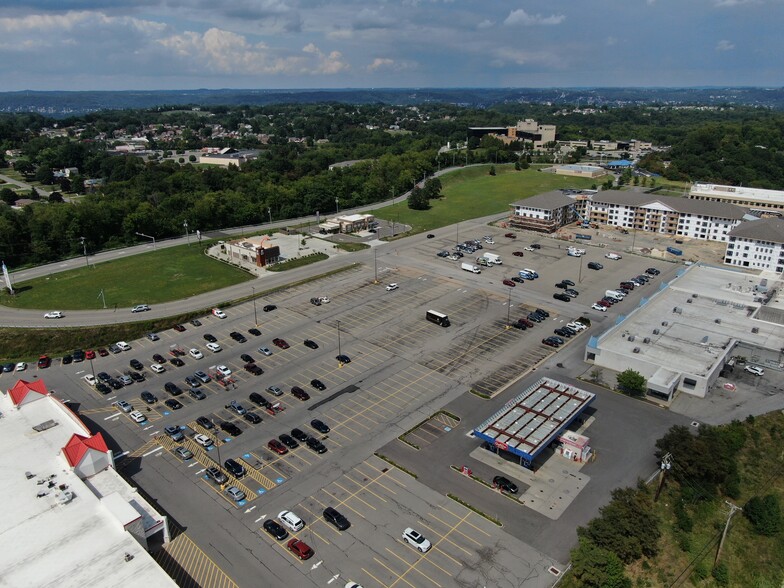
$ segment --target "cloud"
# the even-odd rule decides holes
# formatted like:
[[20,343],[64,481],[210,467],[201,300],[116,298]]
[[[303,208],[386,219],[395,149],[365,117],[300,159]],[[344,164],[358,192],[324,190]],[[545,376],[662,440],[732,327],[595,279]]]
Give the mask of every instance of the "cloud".
[[486,29],[493,27],[495,23],[491,20],[487,19],[485,19],[477,25],[477,29],[481,30]]
[[748,4],[755,4],[759,3],[758,0],[714,0],[714,5],[717,7],[733,7]]
[[387,29],[396,26],[396,20],[390,16],[383,15],[376,11],[365,8],[361,10],[351,24],[352,30]]
[[512,10],[503,23],[510,26],[517,25],[529,26],[542,25],[557,25],[561,23],[566,19],[565,15],[555,15],[555,14],[545,17],[538,14],[535,15],[529,14],[523,9]]
[[409,61],[402,61],[389,58],[375,58],[372,63],[365,67],[367,71],[372,73],[382,71],[380,72],[386,71],[399,72],[416,69],[417,67],[417,63]]
[[721,40],[716,44],[715,50],[721,52],[733,50],[736,46],[731,41],[725,40]]
[[495,50],[495,59],[490,63],[495,67],[503,67],[510,63],[517,65],[545,65],[549,67],[557,67],[561,66],[561,60],[554,54],[542,51],[526,51],[509,47],[502,47]]
[[617,38],[613,37],[614,36],[610,36],[606,38],[605,43],[606,46],[612,46],[616,45],[618,41]]

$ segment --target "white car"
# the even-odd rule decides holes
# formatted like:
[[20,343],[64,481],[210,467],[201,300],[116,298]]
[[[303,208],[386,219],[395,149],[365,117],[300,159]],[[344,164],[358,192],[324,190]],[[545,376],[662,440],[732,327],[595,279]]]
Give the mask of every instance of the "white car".
[[212,439],[208,436],[204,434],[196,434],[193,438],[194,441],[201,446],[207,448],[211,447],[214,443]]
[[278,518],[283,524],[296,533],[304,527],[304,521],[294,513],[287,510],[285,510],[279,513]]
[[60,311],[52,311],[45,313],[44,318],[49,319],[59,319],[64,317],[63,313]]
[[217,343],[207,343],[206,346],[209,350],[216,353],[221,351],[222,347]]
[[217,308],[213,308],[212,310],[212,314],[218,318],[223,319],[227,318],[227,315],[221,309]]
[[218,365],[216,368],[217,371],[224,376],[228,376],[232,374],[232,370],[225,365]]
[[581,331],[587,328],[583,323],[577,322],[571,322],[566,325],[567,326],[577,331]]
[[752,365],[746,365],[743,370],[754,375],[759,376],[763,376],[764,374],[764,369],[758,366]]
[[606,253],[604,257],[611,260],[618,260],[622,259],[622,256],[616,253]]
[[165,367],[159,364],[155,363],[151,364],[150,368],[154,373],[158,373],[158,374],[162,373],[166,371]]
[[258,348],[258,351],[262,353],[262,354],[266,356],[270,356],[272,355],[272,351],[268,348],[263,346]]
[[138,411],[134,411],[129,414],[130,418],[135,422],[140,424],[146,422],[146,417],[142,412]]
[[530,246],[527,246],[523,248],[525,249],[523,250],[531,252],[535,251],[535,248],[534,248]]
[[149,311],[150,307],[146,304],[141,304],[133,307],[131,310],[132,313],[136,313],[140,312]]
[[355,582],[351,581],[350,581],[345,584],[345,588],[363,588],[361,585]]
[[415,547],[422,553],[426,553],[431,547],[431,542],[412,528],[406,528],[402,535],[403,540]]
[[131,346],[126,342],[124,341],[120,341],[115,344],[123,351],[127,351],[131,350]]
[[25,362],[20,362],[16,364],[15,371],[18,372],[25,371],[27,368],[27,363]]
[[331,301],[329,297],[323,296],[319,298],[319,299],[322,304],[330,303]]
[[592,309],[597,310],[601,312],[606,312],[607,310],[607,308],[603,306],[598,304],[599,303],[594,303],[591,307]]
[[203,357],[203,353],[199,350],[195,348],[191,348],[189,351],[190,356],[194,358],[195,359],[202,359]]
[[95,386],[96,382],[97,382],[96,377],[91,374],[86,374],[83,378],[87,384],[91,386]]
[[117,408],[123,412],[128,413],[132,412],[133,410],[133,406],[131,404],[124,400],[118,400],[116,403]]
[[398,289],[398,287],[399,287],[397,283],[391,283],[386,286],[386,290],[388,291],[392,291]]

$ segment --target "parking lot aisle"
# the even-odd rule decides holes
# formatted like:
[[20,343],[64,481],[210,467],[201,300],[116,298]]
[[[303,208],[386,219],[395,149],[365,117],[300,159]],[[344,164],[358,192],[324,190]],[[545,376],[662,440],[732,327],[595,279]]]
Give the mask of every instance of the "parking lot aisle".
[[[388,575],[387,579],[383,581],[370,573],[366,568],[362,568],[364,572],[373,577],[382,585],[387,588],[390,588],[395,583],[401,580],[406,584],[412,588],[421,588],[421,584],[415,584],[404,578],[402,578],[400,574],[386,565],[383,561],[376,557],[373,557],[373,561],[381,566]],[[378,574],[377,569],[376,572]]]
[[248,475],[261,485],[264,490],[267,491],[286,481],[282,476],[277,476],[275,481],[262,474],[249,462],[242,458],[238,460],[246,466],[247,475]]
[[188,537],[186,533],[182,533],[169,543],[165,545],[157,552],[153,553],[153,557],[169,576],[182,588],[238,588],[237,584],[222,570]]
[[[438,583],[435,579],[419,569],[419,564],[428,557],[424,554],[418,559],[412,563],[407,560],[403,557],[390,549],[386,547],[385,551],[405,567],[407,567],[404,572],[396,572],[397,578],[389,584],[389,588],[393,587],[401,581],[410,584],[409,580],[406,578],[411,572],[415,572],[438,588],[442,588],[442,584]],[[421,581],[412,579],[418,586],[421,586]],[[385,566],[389,570],[393,569]]]

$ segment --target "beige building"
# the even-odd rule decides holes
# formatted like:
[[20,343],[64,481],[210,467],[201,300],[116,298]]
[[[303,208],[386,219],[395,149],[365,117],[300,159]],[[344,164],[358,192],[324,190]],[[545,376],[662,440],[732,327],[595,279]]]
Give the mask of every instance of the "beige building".
[[242,262],[255,264],[258,267],[264,267],[276,263],[280,260],[280,249],[278,245],[274,245],[269,236],[259,236],[249,237],[238,240],[227,242],[223,244],[224,251],[232,260],[238,263]]
[[689,194],[688,199],[720,202],[724,202],[763,212],[768,211],[784,211],[784,191],[722,185],[698,182],[692,185]]

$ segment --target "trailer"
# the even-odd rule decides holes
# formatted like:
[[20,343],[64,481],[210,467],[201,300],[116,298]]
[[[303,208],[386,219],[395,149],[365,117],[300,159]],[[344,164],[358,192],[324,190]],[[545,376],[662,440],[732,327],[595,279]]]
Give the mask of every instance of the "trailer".
[[667,246],[666,251],[676,256],[680,256],[683,254],[682,250],[678,249],[674,247],[668,247]]

